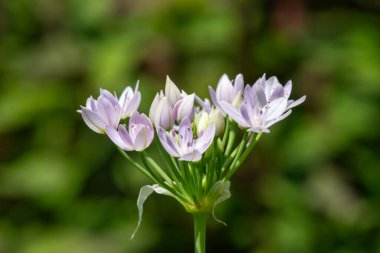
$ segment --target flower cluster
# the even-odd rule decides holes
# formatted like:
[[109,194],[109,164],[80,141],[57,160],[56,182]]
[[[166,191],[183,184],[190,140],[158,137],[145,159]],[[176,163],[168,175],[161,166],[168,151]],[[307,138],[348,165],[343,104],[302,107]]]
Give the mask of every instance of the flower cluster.
[[[209,87],[212,105],[208,99],[202,99],[194,94],[187,94],[184,90],[180,91],[170,78],[166,79],[165,89],[158,92],[151,105],[148,118],[145,114],[137,112],[142,97],[136,84],[135,90],[128,86],[119,98],[106,90],[100,89],[100,95],[96,100],[92,97],[88,98],[86,104],[78,111],[89,128],[97,133],[106,134],[122,153],[125,158],[146,176],[156,184],[149,186],[145,186],[141,189],[138,201],[139,216],[141,220],[142,206],[147,197],[154,192],[171,196],[180,202],[188,212],[195,213],[210,212],[216,205],[229,197],[229,180],[250,153],[263,133],[268,133],[271,126],[285,118],[291,113],[291,109],[305,101],[305,96],[295,100],[289,100],[293,82],[289,81],[284,87],[275,76],[266,79],[265,75],[257,80],[253,85],[245,84],[242,74],[237,75],[233,81],[225,73],[220,79],[215,90]],[[157,159],[150,155],[145,151],[155,139],[155,133],[159,142],[157,146],[161,157]],[[130,151],[137,151],[141,153],[139,162],[129,155]]]

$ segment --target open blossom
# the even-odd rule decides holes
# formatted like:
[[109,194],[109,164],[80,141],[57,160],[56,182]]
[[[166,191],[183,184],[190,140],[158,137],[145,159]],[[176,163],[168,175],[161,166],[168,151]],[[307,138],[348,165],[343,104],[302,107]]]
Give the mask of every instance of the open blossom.
[[138,89],[139,85],[139,83],[137,83],[134,92],[131,87],[127,86],[122,93],[118,101],[121,108],[121,118],[124,119],[128,117],[134,112],[137,110],[141,101],[141,94]]
[[133,112],[131,116],[129,122],[129,128],[127,132],[125,125],[120,124],[117,130],[111,127],[106,127],[107,134],[112,141],[118,146],[123,149],[127,151],[131,151],[135,150],[137,151],[141,151],[148,147],[151,143],[154,136],[154,132],[152,124],[148,118],[145,114],[141,114],[137,112]]
[[222,101],[220,103],[221,108],[234,120],[243,128],[247,128],[253,132],[269,132],[268,128],[277,122],[287,117],[291,113],[290,109],[304,102],[307,96],[304,96],[295,101],[289,99],[292,87],[292,84],[290,80],[284,87],[280,84],[276,77],[272,77],[266,80],[265,75],[257,81],[252,87],[247,85],[244,90],[244,100],[239,109],[226,102]]
[[106,126],[117,128],[120,120],[121,113],[121,109],[117,99],[110,93],[108,91],[101,89],[99,98],[95,100],[92,96],[87,99],[85,107],[81,106],[81,110],[77,110],[81,114],[84,121],[90,129],[98,133],[104,134]]
[[136,111],[139,106],[141,99],[141,95],[138,89],[138,84],[137,84],[134,92],[131,87],[127,86],[124,90],[122,94],[119,99],[114,95],[107,90],[103,89],[100,89],[100,96],[96,100],[92,96],[87,99],[85,107],[81,106],[81,109],[77,111],[81,114],[83,119],[89,128],[98,133],[104,134],[106,126],[117,128],[121,119],[123,119],[129,116]]
[[215,134],[215,125],[211,125],[203,132],[199,134],[198,138],[194,139],[193,133],[191,127],[191,123],[188,117],[185,117],[180,124],[178,133],[173,130],[169,132],[166,131],[162,128],[158,127],[157,130],[158,136],[163,146],[168,153],[173,156],[185,161],[198,161],[202,158],[202,154],[208,149],[212,142]]
[[242,100],[242,96],[243,92],[244,84],[243,76],[240,74],[238,74],[233,82],[230,80],[226,74],[223,74],[219,81],[215,92],[212,87],[209,87],[210,96],[212,100],[214,105],[219,108],[219,103],[220,101],[224,101],[236,107],[238,107],[240,104]]

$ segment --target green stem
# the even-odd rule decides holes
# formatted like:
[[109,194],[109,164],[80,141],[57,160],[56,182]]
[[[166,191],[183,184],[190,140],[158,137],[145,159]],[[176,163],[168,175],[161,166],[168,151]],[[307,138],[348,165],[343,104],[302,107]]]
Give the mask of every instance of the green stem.
[[194,241],[195,253],[205,253],[206,251],[206,227],[207,213],[195,213],[193,214],[194,220]]

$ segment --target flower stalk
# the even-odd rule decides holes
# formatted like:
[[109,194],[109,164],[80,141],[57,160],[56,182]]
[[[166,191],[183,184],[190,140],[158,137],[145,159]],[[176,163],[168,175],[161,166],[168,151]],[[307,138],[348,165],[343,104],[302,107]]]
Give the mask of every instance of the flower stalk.
[[194,245],[195,253],[205,253],[206,251],[206,227],[207,217],[207,213],[201,213],[195,213],[193,214],[194,222]]

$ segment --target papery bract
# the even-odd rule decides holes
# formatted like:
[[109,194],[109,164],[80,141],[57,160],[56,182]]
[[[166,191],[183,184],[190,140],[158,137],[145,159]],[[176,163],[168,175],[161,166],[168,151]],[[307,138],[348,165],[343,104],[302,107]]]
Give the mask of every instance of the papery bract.
[[125,125],[120,124],[117,130],[111,127],[106,127],[107,134],[112,141],[118,146],[124,150],[129,151],[135,150],[137,151],[141,151],[148,147],[151,143],[154,136],[154,132],[152,124],[149,119],[145,114],[141,114],[135,111],[131,116],[129,122],[129,131],[127,131]]
[[177,157],[181,160],[190,161],[198,161],[202,158],[202,154],[208,149],[211,144],[215,134],[215,125],[211,125],[203,132],[201,132],[197,139],[194,139],[193,134],[191,127],[191,123],[188,117],[185,117],[181,122],[178,133],[173,130],[169,132],[166,131],[162,128],[158,127],[157,130],[158,136],[163,146],[168,153],[172,156]]

